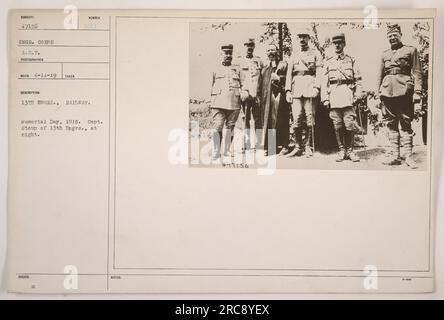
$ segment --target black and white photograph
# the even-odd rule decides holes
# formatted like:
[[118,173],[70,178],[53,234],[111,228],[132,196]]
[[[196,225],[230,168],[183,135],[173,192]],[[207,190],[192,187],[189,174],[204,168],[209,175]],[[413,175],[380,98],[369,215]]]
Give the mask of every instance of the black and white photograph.
[[[68,299],[75,295],[164,297],[231,297],[246,299],[283,297],[372,298],[380,296],[442,297],[443,271],[441,205],[443,133],[440,68],[442,48],[439,30],[441,8],[390,9],[383,6],[325,4],[327,8],[301,8],[299,2],[290,8],[231,8],[169,10],[157,9],[90,9],[71,6],[50,9],[12,8],[5,17],[7,49],[4,96],[7,101],[7,179],[4,268],[4,297],[52,295]],[[254,316],[253,311],[283,319],[272,306],[256,304],[226,308],[178,302],[166,317]]]
[[278,168],[297,169],[426,170],[428,159],[428,137],[431,88],[428,84],[429,76],[429,51],[433,37],[430,20],[424,19],[384,19],[369,23],[348,19],[332,21],[244,22],[190,22],[190,94],[189,105],[190,127],[190,165],[245,168],[262,166],[271,162]]

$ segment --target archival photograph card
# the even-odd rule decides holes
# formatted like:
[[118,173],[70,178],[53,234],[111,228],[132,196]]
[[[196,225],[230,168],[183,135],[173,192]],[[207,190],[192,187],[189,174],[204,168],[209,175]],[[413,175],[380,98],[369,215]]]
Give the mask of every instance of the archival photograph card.
[[60,10],[11,10],[9,16],[9,171],[8,198],[8,287],[10,292],[33,293],[420,293],[434,291],[434,194],[436,126],[433,92],[435,9],[377,10],[367,15],[358,10],[207,11],[81,10],[71,7]]

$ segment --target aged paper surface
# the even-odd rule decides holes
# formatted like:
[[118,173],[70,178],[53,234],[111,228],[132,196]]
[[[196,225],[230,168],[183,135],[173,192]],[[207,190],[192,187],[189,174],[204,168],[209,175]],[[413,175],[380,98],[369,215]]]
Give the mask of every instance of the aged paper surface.
[[[367,20],[359,11],[203,11],[85,10],[64,12],[60,10],[11,10],[8,24],[10,40],[8,246],[9,290],[15,292],[367,292],[429,292],[433,290],[434,205],[433,196],[433,50],[435,10],[411,10],[380,11],[377,22]],[[242,109],[254,90],[243,72],[252,70],[241,63],[250,39],[255,43],[260,91],[257,107],[263,112],[259,116]],[[277,129],[257,135],[268,141],[246,150],[236,150],[246,131],[254,142],[256,132],[246,130],[247,122],[253,128]],[[214,153],[213,139],[219,127],[235,131],[232,147],[225,135],[219,143],[221,154]],[[408,97],[390,121],[380,109],[381,99],[387,111],[397,96]],[[304,34],[308,34],[309,47],[319,58],[319,66],[298,50]],[[391,49],[387,35],[399,28],[405,51]],[[344,150],[336,142],[337,114],[342,118]],[[390,130],[397,132],[402,155],[396,156]],[[353,113],[334,113],[347,97]],[[387,63],[381,83],[376,84],[381,63]],[[422,88],[413,70],[421,65]],[[274,155],[285,147],[295,156]],[[411,105],[411,118],[406,123],[405,105]],[[316,68],[320,79],[305,83],[311,77]],[[355,123],[357,127],[348,143],[346,136]],[[309,88],[309,94],[298,95],[299,88]],[[285,125],[281,127],[272,121],[276,115]],[[394,93],[406,87],[412,95]],[[342,41],[345,54],[335,51]],[[232,54],[232,64],[222,60]],[[308,103],[316,105],[311,115]],[[297,129],[304,130],[300,141]]]

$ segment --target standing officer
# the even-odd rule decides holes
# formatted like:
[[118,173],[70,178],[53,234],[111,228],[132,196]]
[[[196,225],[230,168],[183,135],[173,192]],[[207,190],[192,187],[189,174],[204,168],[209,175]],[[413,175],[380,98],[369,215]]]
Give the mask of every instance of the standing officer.
[[336,161],[350,160],[354,162],[360,161],[359,157],[353,152],[354,136],[354,131],[357,127],[356,120],[356,112],[353,104],[356,99],[362,97],[362,80],[354,58],[344,53],[344,48],[346,44],[345,35],[341,33],[332,37],[332,42],[335,49],[335,55],[329,58],[325,61],[321,89],[321,99],[325,107],[330,108],[329,115],[333,122],[336,139],[338,144],[339,152]]
[[[419,104],[421,99],[422,81],[422,71],[417,49],[411,46],[404,45],[401,40],[402,35],[400,26],[398,24],[388,25],[387,35],[391,48],[383,52],[377,85],[379,92],[380,98],[383,103],[383,113],[388,127],[391,156],[384,164],[391,165],[397,165],[401,164],[400,146],[404,149],[405,163],[413,169],[418,167],[412,157],[413,139],[413,131],[411,125],[414,115],[415,109],[420,108]],[[401,130],[398,129],[400,124]]]
[[221,64],[213,73],[212,77],[211,100],[211,106],[213,125],[214,130],[213,135],[213,150],[212,159],[215,160],[221,157],[221,144],[224,126],[226,127],[224,141],[224,155],[228,156],[231,145],[233,139],[234,127],[239,115],[241,106],[241,100],[245,100],[247,96],[246,92],[242,90],[240,67],[232,64],[233,44],[221,45]]
[[243,122],[244,122],[246,149],[255,148],[255,146],[251,146],[250,139],[251,135],[250,130],[250,124],[251,116],[253,117],[256,136],[256,144],[259,144],[260,134],[257,134],[257,129],[262,129],[259,97],[257,96],[260,72],[263,66],[261,59],[257,56],[254,56],[255,42],[251,37],[244,45],[246,50],[245,56],[239,58],[239,63],[241,70],[241,81],[246,92],[248,92],[248,97],[242,102]]
[[[309,29],[302,29],[296,32],[299,40],[300,50],[293,54],[293,58],[288,65],[286,81],[286,101],[291,104],[293,119],[292,129],[295,135],[296,145],[292,152],[288,154],[288,157],[301,156],[304,143],[302,139],[303,135],[303,131],[305,128],[305,155],[310,158],[313,154],[314,143],[315,107],[315,101],[320,92],[320,81],[322,70],[322,57],[317,51],[309,47],[310,33]],[[289,153],[283,150],[281,154]]]

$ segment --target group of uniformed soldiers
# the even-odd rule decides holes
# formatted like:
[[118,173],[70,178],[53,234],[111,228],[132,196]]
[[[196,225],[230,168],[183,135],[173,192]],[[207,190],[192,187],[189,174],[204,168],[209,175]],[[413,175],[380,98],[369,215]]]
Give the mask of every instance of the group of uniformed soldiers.
[[[213,142],[213,159],[221,158],[221,154],[230,155],[230,148],[233,138],[233,130],[242,110],[244,128],[247,134],[244,138],[246,149],[252,148],[249,136],[250,121],[252,116],[256,130],[256,144],[264,147],[266,153],[274,151],[267,149],[271,134],[275,134],[276,146],[282,146],[279,154],[289,157],[307,156],[312,158],[314,149],[314,134],[316,103],[320,100],[323,106],[327,108],[334,127],[338,150],[336,161],[350,160],[354,162],[361,161],[353,151],[354,135],[357,129],[355,101],[364,97],[359,69],[354,58],[344,52],[346,41],[344,33],[335,34],[331,39],[335,52],[333,56],[323,59],[319,52],[309,46],[311,33],[309,29],[300,29],[295,32],[299,41],[299,49],[293,53],[289,62],[280,61],[276,45],[270,45],[267,50],[268,61],[264,63],[260,58],[254,55],[255,43],[253,38],[245,42],[245,55],[238,58],[237,63],[233,64],[233,44],[222,45],[222,62],[218,69],[213,72],[211,95],[211,107],[214,127]],[[400,25],[388,25],[387,35],[391,48],[383,52],[379,73],[377,98],[382,101],[381,107],[389,132],[389,157],[385,164],[390,165],[399,165],[405,158],[405,163],[413,168],[418,167],[412,157],[413,135],[411,124],[413,119],[415,104],[421,99],[422,77],[418,51],[413,47],[405,45],[400,41],[402,35]],[[295,145],[292,151],[289,146],[290,129],[294,135]],[[293,120],[290,127],[290,108]],[[404,153],[401,157],[400,151],[402,146]],[[221,144],[225,140],[223,151]]]

